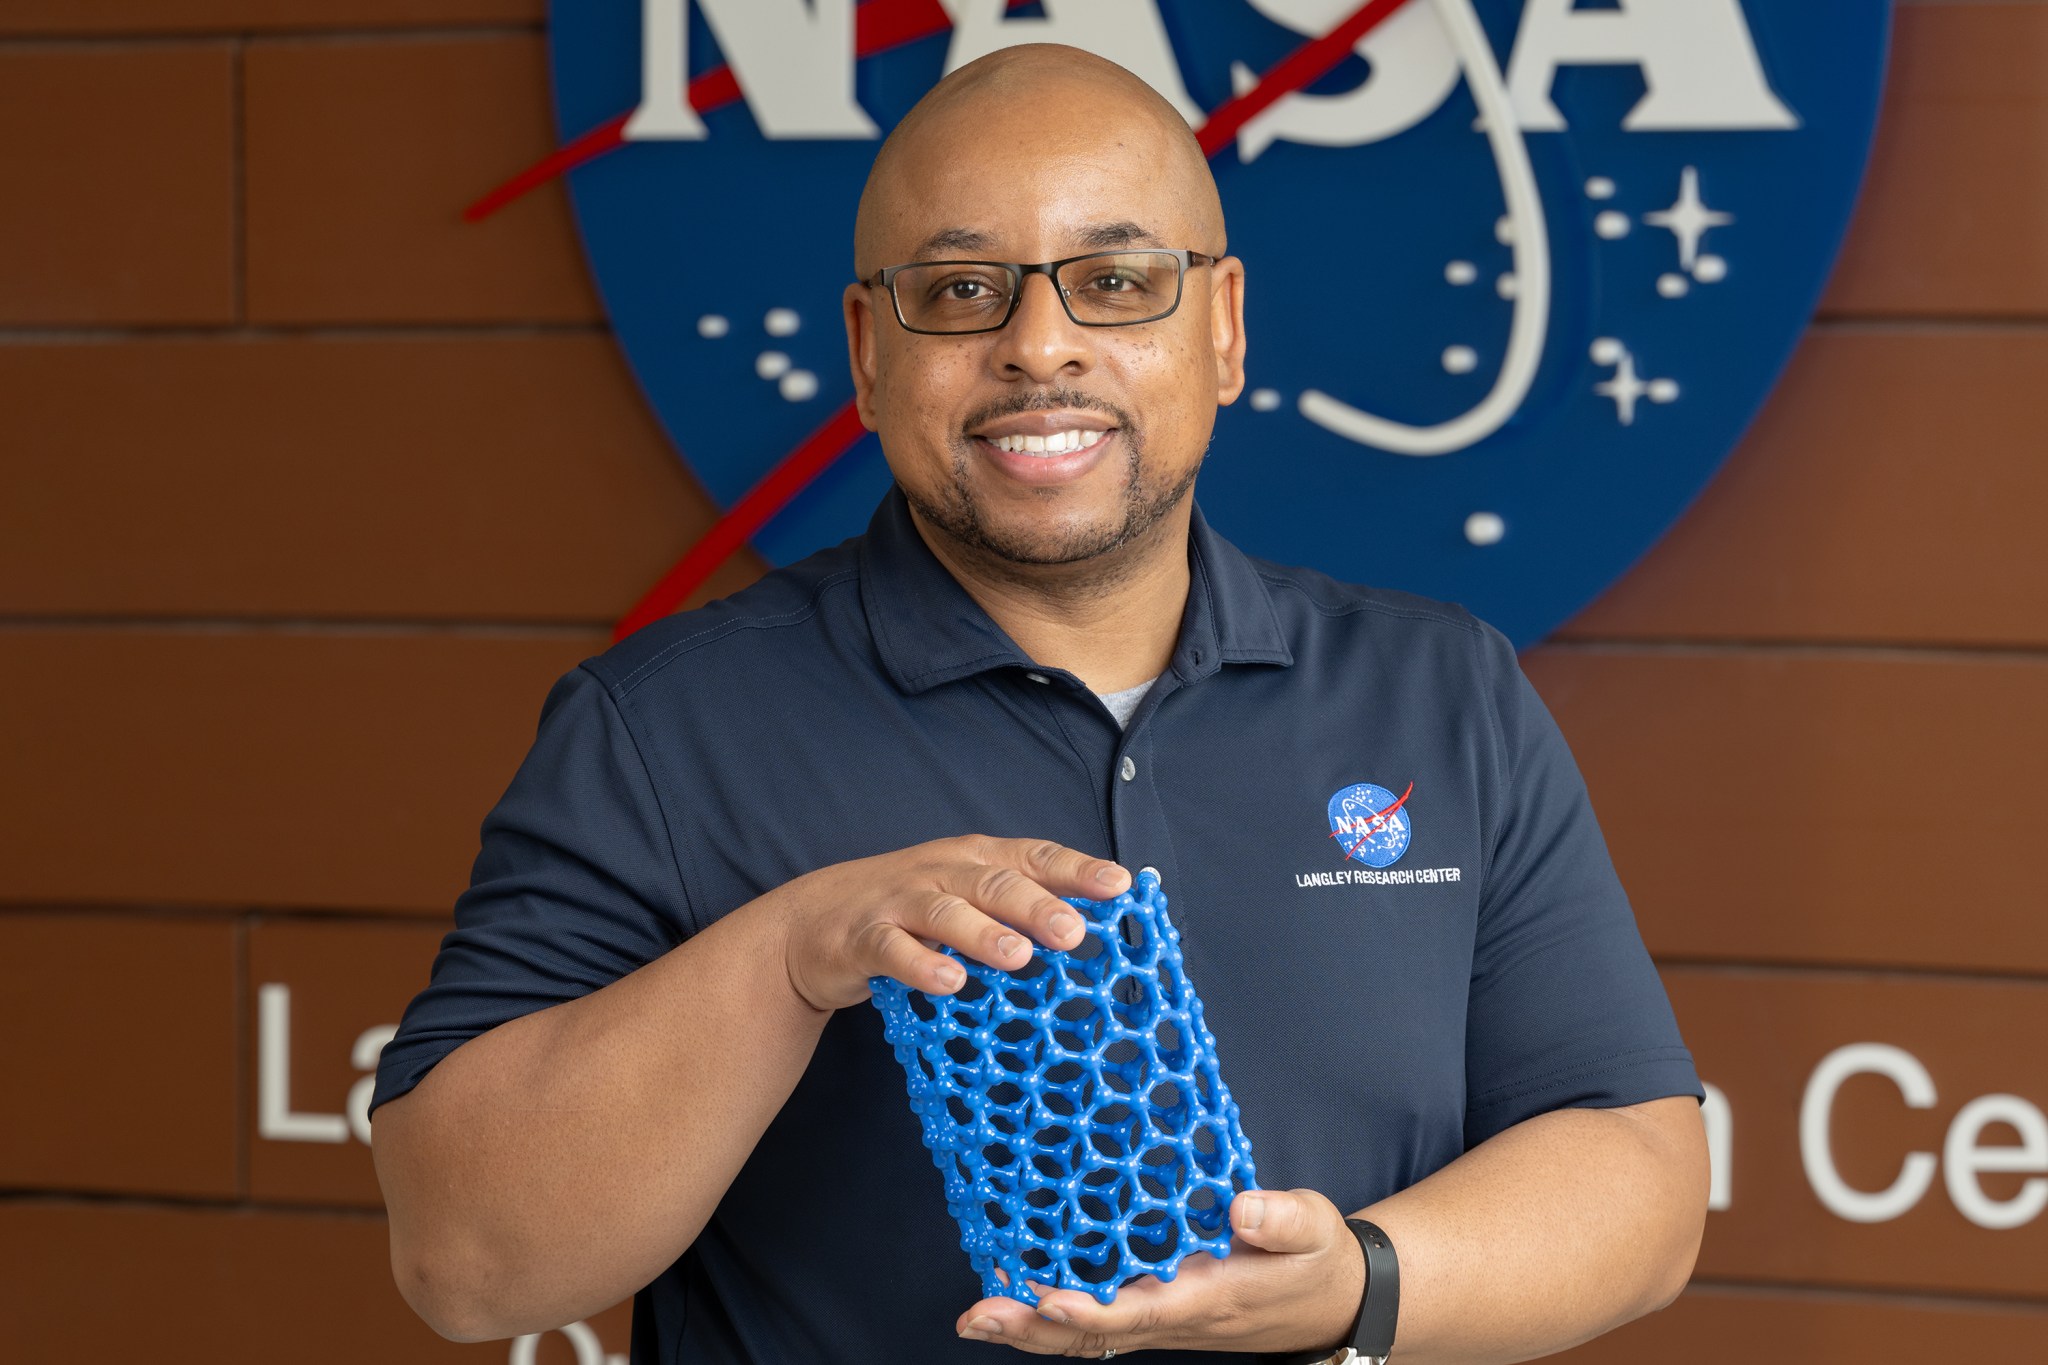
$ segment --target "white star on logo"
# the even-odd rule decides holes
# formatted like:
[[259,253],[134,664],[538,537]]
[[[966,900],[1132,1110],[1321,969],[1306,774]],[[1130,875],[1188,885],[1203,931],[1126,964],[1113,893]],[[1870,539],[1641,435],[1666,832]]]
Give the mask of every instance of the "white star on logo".
[[1615,400],[1621,425],[1632,425],[1637,401],[1647,393],[1648,387],[1638,376],[1632,355],[1624,352],[1618,362],[1614,378],[1595,386],[1595,393]]
[[1669,209],[1647,213],[1643,217],[1643,222],[1670,230],[1678,241],[1681,269],[1691,272],[1697,259],[1701,240],[1709,228],[1731,224],[1735,219],[1732,215],[1707,208],[1700,196],[1697,167],[1688,166],[1683,169],[1679,198]]
[[1615,366],[1615,373],[1611,379],[1593,386],[1596,395],[1614,400],[1619,421],[1622,426],[1632,425],[1638,402],[1646,397],[1652,402],[1660,404],[1674,402],[1679,396],[1679,385],[1670,378],[1655,378],[1645,381],[1640,377],[1633,354],[1616,338],[1599,338],[1593,345],[1591,354],[1595,364]]

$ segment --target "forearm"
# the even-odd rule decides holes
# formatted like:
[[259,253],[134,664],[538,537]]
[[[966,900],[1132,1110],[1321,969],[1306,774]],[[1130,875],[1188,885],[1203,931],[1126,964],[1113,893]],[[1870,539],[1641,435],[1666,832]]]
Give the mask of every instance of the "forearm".
[[653,1279],[689,1246],[802,1074],[830,1012],[811,1008],[790,986],[774,907],[764,898],[727,916],[686,943],[593,994],[509,1022],[456,1048],[410,1093],[379,1108],[373,1128],[377,1168],[391,1218],[393,1271],[406,1298],[437,1331],[461,1339],[488,1339],[556,1327],[616,1303]]
[[1395,1353],[1403,1365],[1477,1365],[1525,1360],[1567,1348],[1670,1302],[1690,1276],[1704,1219],[1707,1173],[1703,1131],[1693,1099],[1681,1097],[1618,1110],[1568,1109],[1538,1116],[1496,1136],[1422,1182],[1359,1213],[1386,1230],[1400,1256],[1401,1300]]

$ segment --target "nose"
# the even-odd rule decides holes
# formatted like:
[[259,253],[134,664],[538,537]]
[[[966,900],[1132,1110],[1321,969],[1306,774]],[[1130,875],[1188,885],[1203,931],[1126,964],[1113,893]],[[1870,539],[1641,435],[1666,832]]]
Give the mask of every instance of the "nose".
[[1094,330],[1077,325],[1065,310],[1052,277],[1028,274],[1023,281],[1016,310],[1007,325],[994,335],[996,343],[990,354],[990,363],[1001,378],[1047,384],[1064,375],[1080,375],[1092,368],[1095,354]]

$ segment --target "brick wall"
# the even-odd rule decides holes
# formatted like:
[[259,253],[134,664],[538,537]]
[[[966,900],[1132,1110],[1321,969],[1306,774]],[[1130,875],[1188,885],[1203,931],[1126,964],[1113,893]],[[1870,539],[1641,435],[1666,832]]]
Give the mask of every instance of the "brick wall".
[[[608,627],[715,515],[665,446],[608,336],[557,188],[469,228],[460,205],[551,149],[541,0],[12,0],[0,18],[0,640],[0,816],[0,1019],[18,1070],[0,1148],[0,1358],[220,1361],[504,1360],[507,1346],[443,1343],[397,1299],[358,1109],[369,1057],[423,977],[487,811],[526,748],[547,684],[605,643]],[[1925,1065],[1938,1097],[1918,1110],[1878,1077],[1851,1079],[1833,1110],[1843,1179],[1880,1190],[1914,1149],[1938,1154],[1969,1099],[2004,1091],[2048,1107],[2048,921],[2024,851],[2048,821],[2037,756],[2048,724],[2048,564],[2031,521],[2048,498],[2039,442],[2048,396],[2048,3],[1908,3],[1866,201],[1823,311],[1755,430],[1674,533],[1527,665],[1573,742],[1704,1074],[1727,1097],[1732,1184],[1686,1298],[1576,1358],[1841,1362],[1928,1350],[1988,1362],[2048,1356],[2048,1216],[1999,1232],[1966,1220],[1943,1177],[1899,1219],[1855,1225],[1823,1209],[1799,1163],[1798,1107],[1815,1064],[1843,1043],[1889,1043]],[[625,1351],[623,1312],[596,1319],[584,1356]],[[2015,1197],[2024,1173],[1976,1176],[1986,1197]],[[578,1360],[577,1341],[551,1333],[537,1360]]]

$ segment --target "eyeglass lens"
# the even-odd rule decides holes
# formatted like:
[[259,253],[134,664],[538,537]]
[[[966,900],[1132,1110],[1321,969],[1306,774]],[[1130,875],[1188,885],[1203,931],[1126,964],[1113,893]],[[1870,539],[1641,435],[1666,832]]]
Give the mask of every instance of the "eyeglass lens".
[[[1175,254],[1156,251],[1134,251],[1090,256],[1064,264],[1055,275],[1071,317],[1084,324],[1119,325],[1153,320],[1173,310],[1178,294],[1180,266]],[[965,332],[994,328],[1006,319],[1020,276],[990,263],[939,263],[907,265],[893,276],[894,294],[904,323],[913,329],[942,332]]]

